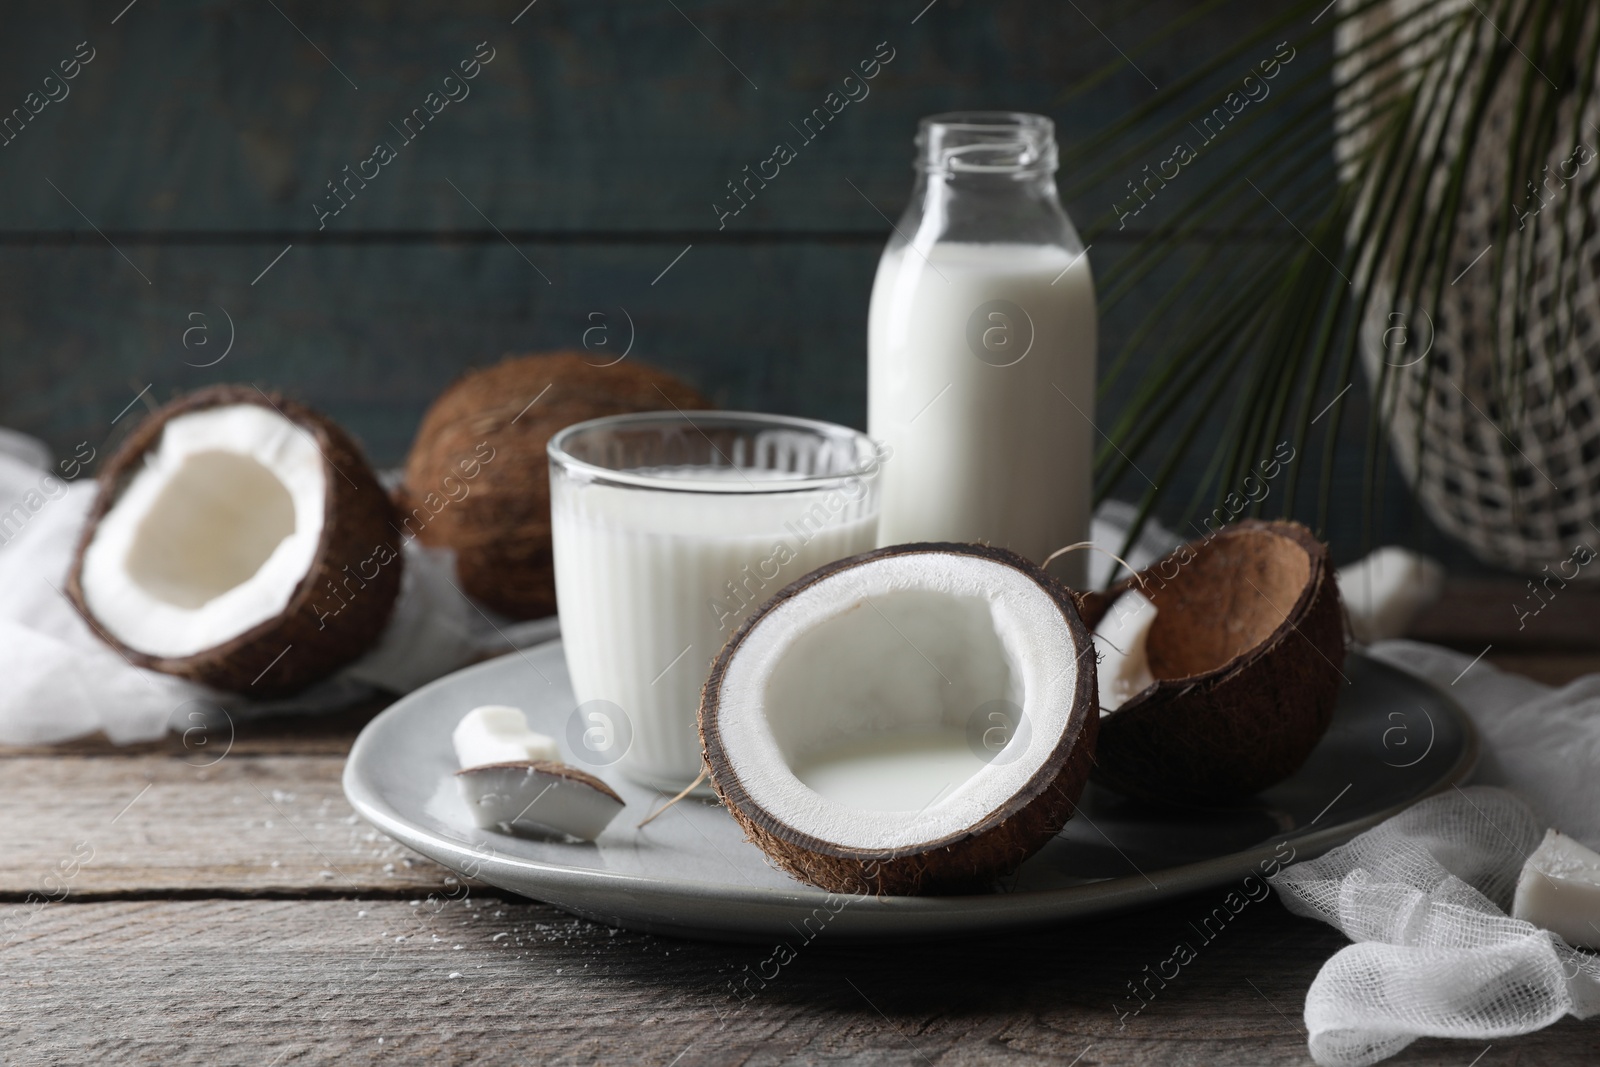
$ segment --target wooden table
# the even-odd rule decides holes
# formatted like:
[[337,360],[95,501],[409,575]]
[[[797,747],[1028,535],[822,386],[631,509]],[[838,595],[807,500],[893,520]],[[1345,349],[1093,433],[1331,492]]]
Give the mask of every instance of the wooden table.
[[[349,1064],[384,1060],[471,1063],[766,1064],[770,1063],[1184,1065],[1309,1064],[1301,1018],[1305,991],[1324,960],[1346,943],[1331,927],[1290,916],[1274,898],[1249,906],[1143,1007],[1130,991],[1221,898],[1209,893],[1129,916],[1014,935],[896,946],[811,944],[746,1001],[733,984],[762,967],[773,946],[682,942],[606,928],[456,877],[380,835],[351,812],[338,784],[346,751],[371,708],[318,720],[241,725],[224,753],[225,737],[180,739],[122,750],[100,741],[0,753],[0,1063]],[[1569,1019],[1533,1035],[1478,1044],[1425,1039],[1391,1062],[1456,1067],[1600,1062],[1600,1028]],[[1522,648],[1503,632],[1486,659],[1504,655],[1552,680],[1600,667],[1593,635],[1596,599],[1572,593],[1568,625],[1552,603],[1541,646]],[[1455,586],[1450,601],[1422,622],[1422,632],[1479,650],[1469,605],[1508,602],[1506,587]]]

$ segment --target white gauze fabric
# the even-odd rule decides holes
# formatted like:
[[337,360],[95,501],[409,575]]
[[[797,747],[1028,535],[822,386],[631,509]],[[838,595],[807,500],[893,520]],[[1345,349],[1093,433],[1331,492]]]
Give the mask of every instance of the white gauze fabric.
[[1356,942],[1330,958],[1308,990],[1305,1013],[1311,1056],[1322,1067],[1354,1067],[1378,1063],[1422,1036],[1488,1039],[1532,1032],[1569,1014],[1582,1019],[1600,1011],[1600,960],[1570,947],[1555,935],[1506,915],[1522,864],[1541,839],[1545,827],[1526,804],[1502,788],[1476,786],[1449,791],[1426,800],[1318,858],[1286,868],[1270,880],[1291,912],[1331,923]]

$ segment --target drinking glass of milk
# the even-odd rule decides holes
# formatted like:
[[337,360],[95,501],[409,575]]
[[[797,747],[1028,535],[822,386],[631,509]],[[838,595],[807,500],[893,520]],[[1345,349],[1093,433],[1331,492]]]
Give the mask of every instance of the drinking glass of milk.
[[[1052,121],[1042,116],[1004,111],[937,114],[920,122],[913,197],[880,259],[869,311],[869,433],[892,448],[894,463],[885,471],[879,545],[918,541],[987,541],[1040,563],[1051,551],[1089,537],[1097,319],[1093,283],[1086,251],[1059,201],[1054,181],[1058,157]],[[1086,577],[1082,553],[1063,560],[1062,578],[1080,588]]]
[[548,444],[555,578],[565,657],[578,703],[568,741],[580,759],[611,764],[639,783],[675,792],[697,778],[702,762],[696,721],[699,695],[717,652],[752,610],[788,583],[825,563],[873,548],[878,518],[880,452],[865,434],[826,422],[764,414],[697,411],[624,415],[582,422],[557,433]]

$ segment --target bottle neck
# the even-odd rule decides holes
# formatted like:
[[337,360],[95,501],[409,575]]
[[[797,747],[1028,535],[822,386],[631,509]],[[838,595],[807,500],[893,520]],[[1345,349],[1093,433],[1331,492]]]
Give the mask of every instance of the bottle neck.
[[1054,176],[1058,160],[1051,120],[1040,116],[1017,113],[959,113],[923,119],[917,138],[916,180],[911,201],[899,227],[900,235],[921,249],[938,242],[1053,244],[1081,251],[1079,240],[1059,202]]
[[1058,156],[1053,122],[1044,116],[1010,112],[965,112],[931,116],[920,123],[916,141],[919,151],[916,166],[920,172],[952,176],[1050,175],[1056,170]]
[[925,172],[918,173],[911,199],[898,231],[916,247],[924,248],[940,242],[1056,244],[1077,252],[1082,248],[1073,226],[1062,208],[1051,171],[1027,173],[989,174],[944,174]]

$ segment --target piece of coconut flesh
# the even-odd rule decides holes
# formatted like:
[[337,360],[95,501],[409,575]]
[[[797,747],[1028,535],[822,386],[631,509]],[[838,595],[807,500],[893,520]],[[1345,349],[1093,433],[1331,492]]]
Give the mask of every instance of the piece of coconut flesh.
[[502,829],[515,833],[593,841],[625,807],[623,800],[599,779],[564,764],[545,761],[517,761],[470,767],[457,772],[457,784],[477,826],[484,829]]
[[1600,855],[1552,828],[1524,864],[1515,892],[1512,915],[1557,934],[1571,946],[1600,950]]
[[950,837],[980,823],[1021,793],[1049,758],[1068,726],[1080,677],[1075,644],[1059,605],[1036,581],[1016,569],[971,556],[926,551],[881,558],[829,574],[773,608],[743,639],[721,676],[716,727],[726,759],[725,773],[752,802],[796,832],[849,849],[890,852]]
[[504,705],[487,705],[475,708],[465,715],[452,733],[452,741],[459,765],[463,769],[487,764],[526,761],[560,761],[560,754],[554,741],[548,736],[531,730],[521,709]]
[[204,409],[172,418],[119,498],[100,522],[84,554],[81,583],[84,600],[98,624],[128,647],[151,656],[186,657],[216,647],[281,614],[314,564],[325,522],[325,461],[307,431],[265,405],[237,404]]
[[1116,710],[1155,681],[1149,666],[1147,639],[1157,613],[1155,605],[1138,590],[1128,589],[1116,599],[1094,629],[1093,638],[1099,656],[1097,674],[1100,714],[1105,715]]
[[1337,573],[1338,586],[1353,636],[1364,643],[1403,636],[1418,616],[1442,594],[1445,571],[1435,560],[1396,546],[1384,546],[1362,559],[1339,569]]

